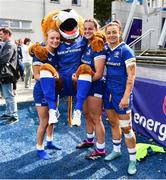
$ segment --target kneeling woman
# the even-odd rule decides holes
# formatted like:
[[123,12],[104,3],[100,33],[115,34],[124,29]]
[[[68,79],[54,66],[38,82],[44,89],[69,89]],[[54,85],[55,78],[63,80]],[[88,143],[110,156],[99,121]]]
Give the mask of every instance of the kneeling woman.
[[[55,102],[56,98],[56,94],[52,94],[52,100],[49,100],[49,105],[47,100],[47,94],[45,93],[50,93],[51,89],[47,89],[47,82],[51,83],[52,85],[52,89],[55,88],[56,84],[55,80],[56,77],[52,78],[52,75],[49,75],[49,72],[45,70],[46,67],[50,68],[55,72],[54,66],[56,69],[57,63],[57,59],[55,55],[55,49],[59,46],[60,42],[60,35],[57,31],[53,30],[50,30],[47,35],[46,44],[46,49],[48,52],[48,58],[42,61],[38,59],[38,58],[34,56],[33,59],[33,71],[36,82],[33,93],[35,104],[37,111],[39,119],[39,125],[37,131],[37,146],[36,144],[37,152],[38,156],[42,159],[50,159],[51,157],[44,149],[44,144],[43,144],[45,133],[47,133],[47,148],[50,149],[55,149],[60,150],[61,148],[53,143],[53,129],[54,127],[52,123],[56,123],[57,122],[56,111],[56,104]],[[42,78],[42,77],[43,72],[46,78]],[[43,71],[40,70],[43,69]],[[44,91],[43,90],[45,87]],[[44,83],[44,87],[43,86]]]

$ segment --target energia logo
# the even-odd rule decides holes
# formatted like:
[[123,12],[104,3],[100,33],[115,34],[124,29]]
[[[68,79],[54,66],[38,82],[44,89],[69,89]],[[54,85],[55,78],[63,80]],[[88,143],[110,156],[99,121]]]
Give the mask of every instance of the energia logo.
[[162,141],[166,141],[166,124],[162,124],[161,122],[151,119],[147,119],[145,116],[141,116],[139,113],[135,113],[134,116],[134,121],[135,123],[140,125],[149,131],[154,132],[154,134],[157,134],[159,140]]

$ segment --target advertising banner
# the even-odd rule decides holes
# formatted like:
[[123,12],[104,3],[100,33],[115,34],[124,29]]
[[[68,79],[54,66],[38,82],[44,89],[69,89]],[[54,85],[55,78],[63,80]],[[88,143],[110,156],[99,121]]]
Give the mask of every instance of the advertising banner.
[[135,82],[134,90],[133,113],[133,129],[137,132],[155,140],[155,141],[161,145],[166,146],[166,82],[152,80],[140,78],[137,78]]
[[[139,37],[141,36],[142,32],[142,19],[134,18],[133,19],[130,30],[129,31],[127,38],[126,43],[129,44]],[[141,41],[136,44],[134,49],[136,50],[140,50],[141,48]]]

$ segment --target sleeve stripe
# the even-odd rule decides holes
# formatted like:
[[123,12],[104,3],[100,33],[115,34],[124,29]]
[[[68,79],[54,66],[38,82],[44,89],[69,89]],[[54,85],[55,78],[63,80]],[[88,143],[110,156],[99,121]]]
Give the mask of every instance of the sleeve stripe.
[[136,59],[135,58],[131,58],[125,61],[126,66],[128,66],[130,64],[136,63]]
[[42,65],[44,63],[37,61],[32,63],[34,64],[32,65]]
[[101,59],[101,58],[106,59],[106,56],[104,55],[98,55],[100,56],[96,56],[94,59],[94,60]]

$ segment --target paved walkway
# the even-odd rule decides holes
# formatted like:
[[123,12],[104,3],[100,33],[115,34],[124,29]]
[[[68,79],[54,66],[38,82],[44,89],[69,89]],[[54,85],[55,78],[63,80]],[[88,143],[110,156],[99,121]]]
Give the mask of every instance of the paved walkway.
[[137,73],[136,77],[137,77],[145,78],[153,80],[157,80],[161,81],[166,82],[166,65],[158,65],[142,64],[138,64],[137,62]]
[[[32,86],[29,88],[25,88],[24,85],[24,81],[23,83],[20,79],[17,83],[17,89],[16,94],[17,92],[16,99],[18,103],[22,102],[26,102],[33,101],[33,89],[35,82],[34,78],[32,81]],[[0,104],[5,104],[5,100],[1,98],[0,100]]]

